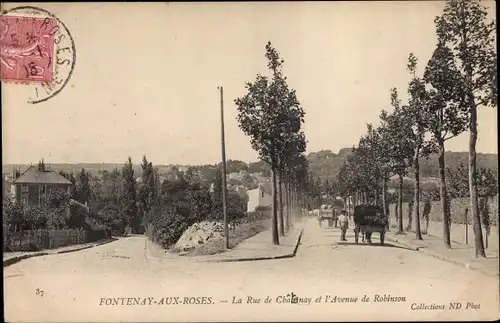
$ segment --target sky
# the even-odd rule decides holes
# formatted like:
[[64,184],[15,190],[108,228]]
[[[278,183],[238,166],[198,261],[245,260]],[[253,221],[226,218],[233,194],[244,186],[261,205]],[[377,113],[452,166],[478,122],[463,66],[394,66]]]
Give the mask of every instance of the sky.
[[[436,43],[434,17],[441,13],[444,3],[440,1],[360,2],[232,3],[77,3],[36,5],[52,12],[64,22],[74,37],[77,58],[74,72],[69,84],[58,95],[43,103],[34,105],[27,104],[25,84],[2,84],[2,134],[3,164],[36,162],[43,157],[47,163],[124,162],[129,155],[138,163],[144,154],[155,164],[212,164],[220,162],[220,101],[217,86],[224,86],[226,157],[247,162],[256,161],[258,157],[251,147],[248,138],[238,127],[234,99],[245,94],[245,82],[254,80],[257,73],[266,73],[265,44],[270,40],[285,61],[284,72],[306,113],[304,129],[308,142],[307,153],[325,149],[335,152],[344,147],[353,147],[365,132],[367,122],[377,126],[381,109],[390,110],[390,88],[396,87],[405,95],[409,77],[405,69],[409,52],[414,53],[419,60],[418,72],[422,73]],[[480,108],[479,113],[479,131],[478,152],[497,153],[497,110],[492,108]],[[446,150],[468,151],[468,132],[446,143]],[[487,2],[493,15],[495,3]]]

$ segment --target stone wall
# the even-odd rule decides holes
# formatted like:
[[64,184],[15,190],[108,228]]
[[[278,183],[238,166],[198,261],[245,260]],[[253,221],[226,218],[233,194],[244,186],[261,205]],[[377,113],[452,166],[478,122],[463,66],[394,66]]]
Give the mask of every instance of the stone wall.
[[[467,218],[469,224],[472,224],[472,219],[470,209],[470,198],[457,198],[450,201],[451,224],[466,224],[465,215],[466,209],[468,209]],[[494,197],[488,199],[488,204],[490,221],[493,226],[498,226],[498,194]],[[441,201],[431,201],[431,210],[429,216],[430,221],[442,222],[442,213]],[[409,212],[409,203],[405,202],[402,207],[403,211],[403,222],[407,223]],[[396,214],[396,203],[391,203],[389,209],[391,218],[395,218]],[[421,200],[420,205],[420,214],[422,217],[423,213],[424,204]],[[414,210],[411,217],[414,218]]]

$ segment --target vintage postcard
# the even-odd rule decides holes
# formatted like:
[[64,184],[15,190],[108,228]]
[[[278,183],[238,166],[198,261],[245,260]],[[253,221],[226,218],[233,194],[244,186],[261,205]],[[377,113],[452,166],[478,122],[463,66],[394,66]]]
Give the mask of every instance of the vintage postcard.
[[2,112],[3,273],[5,322],[148,322],[401,321],[494,320],[500,318],[498,240],[497,70],[495,1],[429,1],[82,3],[1,3],[0,28]]

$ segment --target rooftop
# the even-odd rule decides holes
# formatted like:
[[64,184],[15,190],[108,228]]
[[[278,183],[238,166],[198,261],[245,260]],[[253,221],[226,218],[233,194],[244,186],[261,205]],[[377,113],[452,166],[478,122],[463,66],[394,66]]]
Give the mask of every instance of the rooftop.
[[21,174],[19,178],[14,181],[14,184],[42,183],[45,184],[64,184],[71,185],[72,183],[63,176],[56,172],[52,170],[45,168],[41,169],[37,166],[30,166],[26,171]]

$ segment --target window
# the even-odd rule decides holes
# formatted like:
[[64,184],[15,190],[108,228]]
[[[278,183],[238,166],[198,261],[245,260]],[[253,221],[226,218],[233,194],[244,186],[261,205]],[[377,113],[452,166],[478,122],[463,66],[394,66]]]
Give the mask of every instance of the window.
[[21,193],[28,193],[28,185],[26,184],[22,184],[21,187]]
[[261,189],[261,197],[264,197],[265,191],[264,193],[264,189]]
[[39,193],[38,197],[39,199],[39,203],[41,203],[46,197],[46,185],[39,185]]

